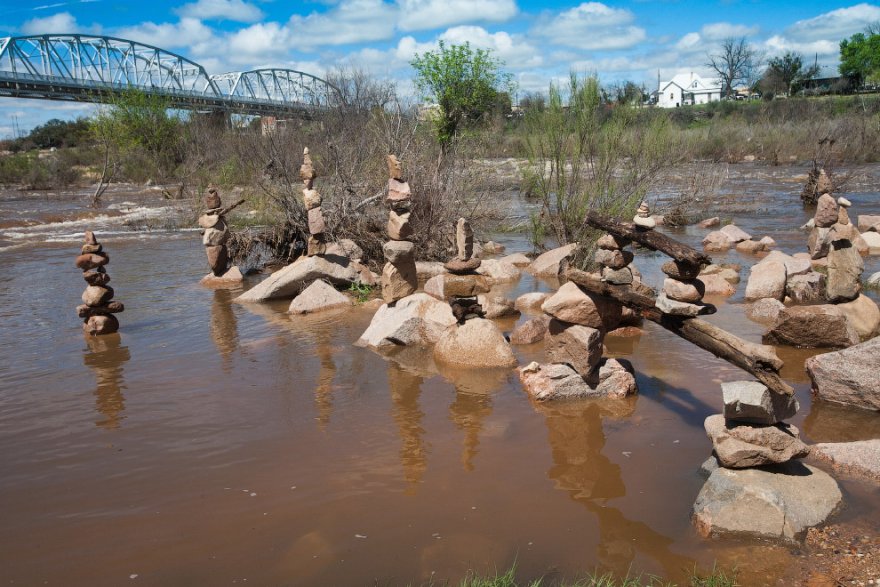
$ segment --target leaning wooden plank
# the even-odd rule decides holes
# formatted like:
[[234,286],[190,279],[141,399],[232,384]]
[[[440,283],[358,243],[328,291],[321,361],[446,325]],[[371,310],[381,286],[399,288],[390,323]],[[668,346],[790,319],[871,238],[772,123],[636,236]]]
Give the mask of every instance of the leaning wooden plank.
[[604,231],[618,237],[628,239],[650,249],[662,252],[679,262],[697,266],[706,265],[713,263],[710,257],[655,230],[643,230],[638,228],[632,223],[622,222],[594,211],[588,211],[585,217],[585,223],[593,227]]
[[622,304],[639,311],[643,317],[656,323],[705,350],[752,374],[774,392],[785,395],[793,395],[793,389],[779,377],[778,372],[783,365],[772,347],[748,342],[710,323],[694,318],[686,318],[667,315],[655,307],[653,298],[626,286],[608,284],[585,272],[570,268],[566,271],[565,276],[588,292],[613,299]]

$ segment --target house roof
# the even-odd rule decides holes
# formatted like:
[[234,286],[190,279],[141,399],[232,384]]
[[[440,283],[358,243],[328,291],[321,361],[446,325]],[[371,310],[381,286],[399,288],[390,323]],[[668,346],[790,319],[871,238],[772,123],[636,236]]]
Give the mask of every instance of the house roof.
[[698,75],[691,73],[684,73],[674,76],[670,81],[660,83],[661,92],[665,91],[671,85],[675,85],[686,92],[693,93],[703,93],[720,91],[721,87],[715,83],[709,84]]

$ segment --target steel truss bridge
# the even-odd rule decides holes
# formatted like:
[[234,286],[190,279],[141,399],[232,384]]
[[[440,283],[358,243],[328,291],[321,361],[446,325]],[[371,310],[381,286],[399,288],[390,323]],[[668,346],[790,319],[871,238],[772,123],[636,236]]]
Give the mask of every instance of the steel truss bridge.
[[168,99],[169,107],[201,111],[284,117],[294,115],[305,116],[342,104],[340,91],[327,81],[304,72],[285,69],[264,69],[209,75],[201,65],[179,55],[148,45],[114,37],[70,34],[0,38],[0,97],[11,97],[84,102],[109,102],[128,91],[136,90]]

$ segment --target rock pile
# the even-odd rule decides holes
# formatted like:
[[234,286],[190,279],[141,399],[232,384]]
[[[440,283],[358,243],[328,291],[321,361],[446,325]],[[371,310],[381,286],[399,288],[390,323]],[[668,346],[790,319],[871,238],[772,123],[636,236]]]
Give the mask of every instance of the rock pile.
[[306,256],[324,255],[327,247],[325,233],[326,227],[322,211],[322,196],[314,187],[314,180],[318,177],[307,147],[303,150],[303,163],[300,168],[300,177],[304,185],[303,192],[303,202],[308,214],[308,227],[310,236],[307,245]]
[[457,255],[443,266],[449,273],[442,276],[443,295],[449,302],[456,323],[447,329],[435,345],[434,356],[438,362],[471,367],[510,367],[516,365],[516,360],[507,341],[498,327],[486,317],[478,297],[489,292],[490,284],[486,277],[476,273],[482,262],[473,256],[474,246],[473,232],[468,221],[462,217],[456,224],[456,237]]
[[[525,389],[535,399],[541,401],[570,397],[624,397],[638,392],[631,365],[626,360],[602,359],[604,335],[618,326],[622,317],[621,305],[606,298],[588,293],[572,282],[568,282],[542,304],[541,308],[548,318],[545,350],[550,364],[533,363],[519,370],[519,375]],[[597,251],[597,260],[603,259],[612,264],[603,267],[621,266],[617,271],[628,267],[633,255],[623,256],[622,242],[607,235],[601,239],[602,246],[615,248],[602,248]],[[618,255],[608,255],[602,251],[609,251]]]
[[82,295],[83,305],[77,306],[77,313],[79,317],[84,319],[83,329],[87,334],[94,335],[110,334],[118,331],[119,323],[114,314],[124,311],[123,303],[112,300],[115,291],[108,284],[111,278],[104,267],[109,263],[109,257],[105,252],[92,231],[86,231],[81,253],[76,259],[75,265],[83,271],[83,277],[88,285]]
[[382,297],[386,304],[392,304],[414,293],[418,286],[418,275],[416,267],[413,242],[409,240],[413,233],[410,221],[412,205],[412,197],[409,184],[404,179],[402,165],[394,154],[387,156],[389,179],[386,203],[389,208],[389,217],[387,225],[387,234],[391,240],[385,243],[383,250],[386,261],[381,277]]
[[[861,280],[864,264],[856,243],[862,237],[850,220],[847,212],[850,202],[843,197],[836,200],[826,193],[819,197],[808,241],[808,252],[789,256],[775,251],[752,268],[746,291],[746,299],[753,300],[770,297],[787,303],[788,307],[780,309],[773,325],[764,337],[765,343],[812,347],[844,348],[875,335],[880,325],[880,310],[874,302],[861,293]],[[827,275],[813,268],[821,265],[825,266]]]
[[205,214],[199,217],[198,223],[202,230],[202,241],[205,248],[211,272],[202,279],[202,283],[211,283],[217,281],[229,281],[238,282],[243,279],[241,272],[237,267],[228,268],[229,258],[227,244],[229,237],[229,229],[225,217],[227,213],[239,205],[241,201],[227,208],[223,208],[222,201],[218,192],[215,188],[209,188],[204,199],[206,210]]
[[[794,397],[774,393],[756,380],[722,383],[724,413],[710,416],[705,420],[705,429],[713,444],[714,460],[707,466],[712,472],[694,504],[694,522],[703,535],[734,533],[793,540],[808,528],[824,521],[840,503],[841,495],[834,480],[822,471],[790,461],[807,456],[811,449],[800,440],[798,429],[783,422],[797,413],[798,403]],[[799,477],[809,477],[809,483],[799,483]],[[793,484],[798,484],[797,491],[786,490]]]

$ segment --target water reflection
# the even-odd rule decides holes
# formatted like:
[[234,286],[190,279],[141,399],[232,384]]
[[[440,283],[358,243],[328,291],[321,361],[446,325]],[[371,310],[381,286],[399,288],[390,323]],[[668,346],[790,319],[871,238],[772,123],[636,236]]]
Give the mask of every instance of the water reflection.
[[407,493],[414,494],[416,485],[420,483],[427,468],[427,448],[424,438],[425,432],[422,423],[425,413],[420,409],[419,400],[423,378],[403,367],[394,361],[389,360],[387,375],[392,404],[392,417],[397,425],[401,443],[400,450],[400,459],[405,479],[409,486]]
[[238,346],[238,335],[237,320],[231,304],[232,299],[238,294],[226,289],[216,289],[214,293],[211,309],[211,337],[221,356],[224,372],[230,372],[232,368],[232,354]]
[[451,420],[464,434],[461,458],[463,468],[467,471],[474,471],[474,459],[479,451],[479,439],[487,418],[491,415],[493,406],[492,394],[500,387],[508,375],[507,370],[489,369],[453,369],[444,365],[440,373],[455,386],[456,396],[449,408]]
[[130,352],[127,346],[121,346],[121,336],[117,333],[106,335],[84,337],[88,350],[83,355],[84,365],[90,368],[94,373],[97,381],[97,385],[94,393],[96,411],[103,417],[95,422],[96,426],[107,429],[117,429],[122,418],[121,414],[124,410],[124,391],[126,387],[123,375],[123,366],[130,358]]
[[632,568],[637,554],[642,554],[656,561],[667,577],[680,576],[682,569],[693,567],[692,559],[671,552],[672,539],[654,530],[645,523],[628,519],[621,510],[608,506],[608,500],[625,496],[626,489],[619,466],[601,453],[606,442],[601,417],[625,418],[633,413],[636,401],[632,400],[600,402],[594,401],[570,401],[549,406],[540,404],[537,409],[544,414],[554,463],[547,473],[558,489],[568,492],[569,496],[596,516],[600,534],[597,553],[602,569],[623,576]]
[[315,353],[319,360],[319,371],[315,388],[315,401],[319,426],[323,429],[329,424],[333,409],[333,383],[336,373],[336,365],[333,358],[334,350],[332,343],[332,334],[326,330],[319,330],[315,336]]

